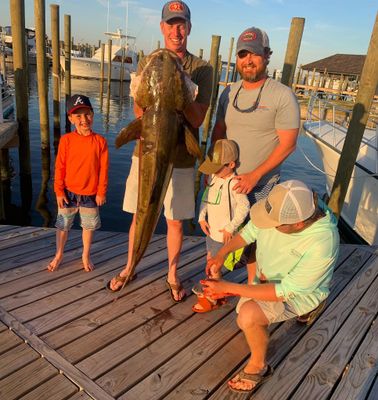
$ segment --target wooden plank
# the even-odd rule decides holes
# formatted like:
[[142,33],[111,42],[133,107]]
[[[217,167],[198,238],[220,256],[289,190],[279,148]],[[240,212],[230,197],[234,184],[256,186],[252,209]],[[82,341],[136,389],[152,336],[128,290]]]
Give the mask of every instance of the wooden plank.
[[0,333],[0,354],[1,354],[8,351],[23,342],[21,338],[14,334],[11,330],[7,329],[7,330]]
[[[29,279],[24,278],[41,271],[46,272],[47,265],[52,259],[55,253],[55,248],[50,248],[45,250],[42,259],[40,253],[31,256],[25,266],[21,263],[21,267],[13,258],[9,261],[13,264],[7,270],[3,270],[0,274],[0,285],[16,279],[21,279],[27,283]],[[65,246],[64,261],[61,265],[61,267],[65,267],[66,263],[81,257],[82,245],[80,241],[80,235],[77,233],[70,236]],[[120,234],[110,234],[100,231],[95,236],[92,245],[91,252],[96,252],[98,248],[104,246],[103,242],[111,241],[113,238],[115,242],[118,242],[118,238],[125,237],[125,243],[127,236]],[[8,286],[0,286],[0,292],[6,294],[7,292],[4,288]]]
[[82,391],[81,391],[76,394],[66,399],[69,400],[92,400],[92,396],[91,398],[89,395]]
[[[98,380],[112,393],[118,396],[118,392],[123,390],[119,400],[148,399],[154,399],[163,398],[168,393],[191,372],[195,371],[209,357],[229,341],[238,331],[235,321],[234,313],[230,309],[228,315],[222,317],[216,325],[203,331],[196,331],[197,324],[190,321],[182,324],[179,329],[180,334],[175,331],[167,335],[162,344],[160,340],[153,343],[128,362],[122,364],[123,373],[117,368],[118,374],[107,374]],[[215,318],[216,314],[222,314],[222,310],[212,313],[206,319]],[[152,364],[159,359],[164,361],[151,368]],[[141,362],[141,354],[148,363]],[[150,372],[148,376],[141,380],[146,373]],[[203,316],[195,315],[203,320]],[[131,389],[124,392],[125,388]],[[188,336],[192,335],[192,341]],[[138,364],[133,361],[139,360]],[[184,342],[186,347],[182,348]],[[234,304],[236,299],[232,299]],[[131,388],[129,384],[134,384]]]
[[13,348],[9,351],[1,355],[0,372],[0,380],[6,376],[7,376],[37,359],[41,356],[36,352],[28,345],[25,343],[21,343],[21,344]]
[[[354,308],[370,285],[371,281],[378,275],[378,270],[371,264],[367,264],[361,271],[332,303],[306,334],[302,337],[298,344],[290,351],[290,353],[276,369],[268,385],[262,386],[254,395],[254,399],[265,399],[268,395],[271,400],[280,399],[291,399],[292,394],[316,361],[321,353],[327,346],[329,342],[348,318]],[[273,394],[270,389],[273,386],[276,388]],[[277,349],[277,345],[269,350]]]
[[[111,238],[96,245],[92,245],[96,251],[92,251],[92,259],[95,263],[95,270],[89,274],[82,274],[83,270],[81,256],[81,250],[75,254],[76,258],[69,262],[66,262],[60,266],[59,270],[52,273],[48,272],[44,265],[43,270],[30,276],[26,279],[19,279],[0,285],[0,294],[2,306],[8,309],[16,308],[52,294],[59,292],[63,289],[86,280],[90,277],[98,276],[105,272],[100,265],[114,257],[121,255],[124,263],[125,255],[125,247],[123,238],[119,236],[118,240]],[[18,296],[21,291],[23,296]]]
[[374,320],[368,332],[361,345],[346,369],[339,384],[332,395],[331,399],[335,400],[340,399],[350,400],[355,399],[363,399],[367,398],[369,391],[377,376],[378,366],[376,356],[378,353],[378,325],[377,320]]
[[[21,393],[15,393],[14,398],[28,392],[32,387],[36,387],[37,383],[33,386],[22,380],[23,373],[26,376],[32,375],[39,378],[39,384],[56,374],[57,370],[61,371],[72,381],[93,397],[105,400],[113,400],[112,397],[80,371],[69,363],[60,355],[52,349],[32,332],[23,325],[15,318],[0,306],[0,320],[4,322],[9,326],[21,337],[29,343],[29,345],[44,357],[36,361],[6,378],[0,381],[0,399],[3,388],[8,392],[13,394],[15,383],[17,381],[18,389]],[[48,366],[42,365],[40,367],[44,372],[38,371],[38,366],[33,368],[33,364],[39,363],[42,359]],[[3,396],[7,399],[11,399],[11,397]],[[21,380],[23,385],[18,385]],[[31,382],[36,382],[31,379]]]
[[[128,285],[127,289],[120,294],[115,295],[105,290],[105,284],[115,273],[106,275],[106,280],[104,277],[103,282],[99,282],[98,291],[85,298],[70,304],[63,308],[54,311],[28,322],[28,326],[32,327],[35,332],[42,335],[67,323],[79,317],[81,317],[105,304],[112,305],[119,303],[118,299],[115,303],[115,299],[130,295],[131,292],[144,285],[147,281],[151,281],[151,268],[155,268],[159,267],[159,272],[160,276],[166,273],[167,264],[166,257],[166,252],[164,251],[149,256],[142,259],[138,267],[138,271],[139,277],[146,276],[145,280],[139,278],[133,281]],[[145,302],[149,294],[144,293],[138,295],[139,302]],[[157,266],[156,262],[156,256],[163,261]],[[111,315],[115,317],[114,310]]]
[[0,225],[0,238],[3,232],[5,232],[10,231],[19,227],[11,225]]
[[[284,359],[291,350],[299,343],[309,330],[319,325],[322,326],[327,315],[326,312],[331,312],[334,301],[351,281],[355,275],[364,271],[364,267],[367,261],[371,256],[369,252],[366,252],[365,248],[359,248],[356,252],[354,246],[340,246],[340,253],[337,267],[331,282],[330,293],[326,304],[326,308],[320,317],[311,328],[297,324],[295,320],[288,321],[278,327],[271,335],[268,350],[267,358],[269,363],[276,368]],[[231,392],[226,382],[213,392],[209,399],[213,400],[234,399],[239,399],[246,398],[249,396]],[[240,355],[248,359],[249,357],[249,351]],[[265,390],[263,386],[254,396],[258,395],[259,391]],[[242,369],[245,363],[237,368]],[[265,395],[271,398],[267,391]],[[228,378],[232,377],[234,373],[231,373]],[[269,330],[274,329],[274,324]],[[270,380],[268,386],[270,387]]]
[[8,142],[12,140],[13,138],[17,136],[18,123],[16,121],[4,120],[0,125],[0,149],[4,148]]
[[1,322],[0,323],[0,332],[2,332],[8,329],[8,327],[4,324]]
[[372,388],[369,393],[368,398],[367,396],[366,400],[376,400],[378,397],[378,380],[376,375],[376,378],[374,382],[374,384]]
[[19,400],[64,400],[78,392],[79,388],[76,386],[63,375],[59,374],[51,379],[44,383],[20,398]]
[[[378,277],[373,283],[353,310],[346,321],[324,350],[319,359],[310,370],[298,389],[291,397],[293,399],[302,399],[311,395],[317,398],[324,398],[329,397],[332,389],[340,378],[354,353],[357,352],[361,342],[366,334],[374,318],[378,313]],[[378,258],[372,265],[378,271]],[[374,368],[370,366],[371,379],[374,377]],[[339,312],[343,314],[343,304],[340,304]],[[359,386],[354,390],[363,391],[364,387]],[[342,379],[345,379],[345,373]],[[346,397],[338,397],[343,399]]]
[[10,400],[16,399],[38,386],[46,380],[51,378],[59,373],[56,368],[55,368],[43,358],[38,359],[5,378],[0,380],[0,398]]
[[[125,245],[122,243],[117,246],[102,251],[96,256],[96,261],[97,268],[88,274],[80,267],[78,270],[76,261],[76,270],[70,274],[63,275],[59,272],[50,275],[46,270],[45,274],[55,277],[54,281],[23,291],[21,296],[17,295],[19,291],[17,287],[13,285],[13,289],[16,294],[3,298],[1,301],[2,306],[8,310],[18,309],[12,312],[17,318],[23,321],[35,318],[50,311],[55,310],[67,304],[72,303],[73,299],[80,299],[104,288],[106,282],[115,274],[113,269],[120,268],[125,262]],[[153,243],[150,247],[150,251],[160,248],[164,248],[165,244],[161,240]]]
[[[90,356],[75,365],[92,378],[96,378],[105,372],[124,361],[134,354],[144,351],[144,347],[160,338],[162,342],[167,341],[168,337],[162,337],[169,332],[173,332],[177,329],[181,332],[187,324],[191,325],[186,334],[190,336],[189,331],[194,328],[195,334],[199,334],[200,330],[205,330],[209,323],[208,319],[204,320],[198,319],[193,315],[190,304],[195,302],[194,296],[190,297],[186,302],[172,307],[172,302],[166,307],[168,301],[170,300],[167,295],[164,294],[143,305],[141,310],[138,308],[133,312],[123,316],[123,321],[118,321],[118,338],[114,335],[114,341],[107,341],[107,333],[114,326],[114,322],[107,327],[107,330],[103,330],[102,336],[96,336],[98,346],[96,351],[96,341],[94,344],[91,357],[88,346],[86,352]],[[226,313],[231,311],[231,303],[222,308],[222,313],[215,313],[212,318],[219,318]],[[240,282],[246,278],[246,273],[243,271],[236,275],[235,279]],[[67,350],[73,351],[75,349],[69,345],[59,350],[67,357]],[[105,347],[99,347],[101,338],[109,344]],[[184,335],[179,338],[183,341],[179,344],[184,346]],[[89,335],[86,340],[91,344],[93,343]],[[85,354],[76,349],[76,358],[78,353],[81,355]],[[149,357],[149,368],[154,361]],[[123,322],[124,330],[123,336],[121,329],[122,329],[121,322]],[[165,353],[163,357],[168,357],[170,353]],[[144,317],[145,323],[140,325]],[[126,349],[120,353],[120,348]],[[195,280],[200,276],[197,273]],[[207,326],[202,326],[204,322]],[[172,343],[172,348],[176,347]],[[78,342],[75,347],[78,348]],[[95,331],[93,337],[97,331]]]
[[[31,227],[20,228],[19,230],[10,232],[6,235],[1,237],[0,246],[0,250],[6,250],[10,251],[11,248],[17,246],[37,240],[42,236],[47,233],[47,232],[51,234],[51,228],[40,228],[31,226]],[[15,251],[18,252],[18,249]]]

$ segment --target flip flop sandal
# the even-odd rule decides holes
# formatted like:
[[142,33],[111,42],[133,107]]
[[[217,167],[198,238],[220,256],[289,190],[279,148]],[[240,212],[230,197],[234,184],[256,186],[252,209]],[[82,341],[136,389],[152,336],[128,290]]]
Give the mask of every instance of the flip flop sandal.
[[[115,290],[111,289],[111,279],[106,285],[106,289],[113,293],[120,291],[124,282],[126,281],[129,276],[128,275],[124,277],[123,277],[119,274],[112,278],[116,280],[116,282],[121,282],[122,284],[116,289]],[[137,278],[137,274],[135,273],[134,275],[129,278],[128,282],[130,282]]]
[[185,301],[185,300],[187,296],[185,292],[183,296],[180,300],[175,299],[173,292],[174,291],[180,292],[183,288],[181,284],[173,284],[169,283],[167,279],[166,279],[165,283],[169,291],[169,293],[172,299],[175,303],[179,303]]
[[[203,313],[212,311],[218,308],[222,305],[226,303],[226,299],[222,298],[223,299],[217,299],[214,303],[210,301],[207,297],[201,296],[197,296],[197,303],[192,306],[192,311],[198,313]],[[198,307],[196,306],[200,306],[200,308]]]
[[314,321],[319,315],[323,310],[325,306],[326,302],[324,300],[323,302],[319,304],[319,306],[310,312],[301,316],[297,316],[296,320],[299,324],[308,326],[312,324]]
[[273,368],[268,364],[267,363],[267,368],[264,374],[249,374],[241,370],[233,379],[237,378],[237,379],[234,383],[243,381],[248,382],[254,383],[255,385],[254,387],[248,390],[246,389],[238,389],[231,387],[229,383],[228,384],[229,388],[233,391],[239,393],[252,393],[256,391],[262,384],[272,376],[273,372]]

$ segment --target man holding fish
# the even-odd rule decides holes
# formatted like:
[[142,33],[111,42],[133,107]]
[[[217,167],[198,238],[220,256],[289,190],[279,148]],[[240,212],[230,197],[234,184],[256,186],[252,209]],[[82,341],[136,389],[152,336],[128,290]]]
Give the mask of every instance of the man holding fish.
[[[212,68],[208,63],[191,54],[187,50],[187,39],[191,30],[190,11],[187,5],[181,1],[170,1],[163,6],[160,28],[164,38],[165,48],[174,53],[168,55],[166,50],[157,51],[139,63],[137,76],[159,59],[177,57],[182,65],[181,77],[175,78],[180,86],[186,75],[198,86],[198,93],[194,101],[185,101],[180,114],[183,121],[174,146],[173,167],[172,177],[169,182],[164,201],[164,213],[167,223],[168,272],[166,283],[173,301],[179,302],[185,299],[186,293],[180,283],[177,272],[183,237],[183,227],[182,220],[194,218],[195,212],[194,189],[194,171],[195,159],[194,155],[198,154],[196,140],[198,143],[198,129],[204,120],[211,96],[212,74]],[[123,209],[134,214],[129,233],[129,245],[128,260],[124,269],[108,283],[107,288],[114,292],[118,291],[129,281],[135,277],[134,270],[136,263],[133,256],[135,242],[142,233],[135,235],[136,230],[140,229],[137,219],[138,189],[138,180],[140,164],[138,158],[143,154],[145,159],[148,152],[146,138],[142,135],[134,151],[130,173],[127,182]],[[142,119],[142,126],[146,126],[146,107],[137,100],[142,98],[141,91],[137,88],[138,92],[134,104],[134,111],[137,118]],[[132,134],[128,131],[120,140],[119,146],[128,142]],[[140,182],[149,178],[141,168]],[[155,78],[152,73],[150,81]],[[186,126],[184,134],[183,122]],[[157,144],[153,143],[151,149]],[[153,233],[149,231],[146,236]],[[180,107],[175,108],[180,111]]]

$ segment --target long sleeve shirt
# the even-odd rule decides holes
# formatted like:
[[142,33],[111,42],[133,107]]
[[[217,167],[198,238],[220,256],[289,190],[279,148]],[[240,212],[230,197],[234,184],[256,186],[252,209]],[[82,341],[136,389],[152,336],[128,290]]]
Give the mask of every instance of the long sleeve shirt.
[[80,135],[76,131],[66,134],[61,137],[58,150],[55,167],[55,171],[54,190],[57,196],[63,196],[65,188],[76,194],[87,195],[96,195],[105,196],[107,190],[108,180],[108,146],[105,138],[98,134],[94,133],[87,136]]
[[200,206],[199,221],[207,220],[210,227],[210,236],[214,241],[223,242],[223,233],[219,231],[224,229],[230,233],[235,233],[239,227],[244,221],[250,209],[248,198],[245,194],[235,192],[232,188],[236,183],[231,180],[236,176],[233,174],[226,178],[220,178],[212,175],[210,184],[204,194]]

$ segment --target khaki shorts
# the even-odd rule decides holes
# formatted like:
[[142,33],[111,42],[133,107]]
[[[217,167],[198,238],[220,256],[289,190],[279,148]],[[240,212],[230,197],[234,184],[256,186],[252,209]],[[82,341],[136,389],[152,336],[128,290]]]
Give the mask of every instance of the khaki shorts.
[[[168,186],[167,192],[164,201],[164,215],[167,219],[174,220],[181,220],[194,218],[195,214],[194,187],[194,168],[175,168]],[[133,156],[130,172],[126,182],[126,186],[123,204],[123,210],[127,212],[135,214],[137,209],[138,185],[138,177],[139,161],[138,157]]]
[[244,303],[249,301],[253,301],[258,304],[268,320],[270,324],[287,320],[294,318],[298,316],[289,306],[287,303],[283,302],[264,301],[254,300],[250,298],[245,297],[241,297],[236,307],[236,313],[239,313],[241,307]]

